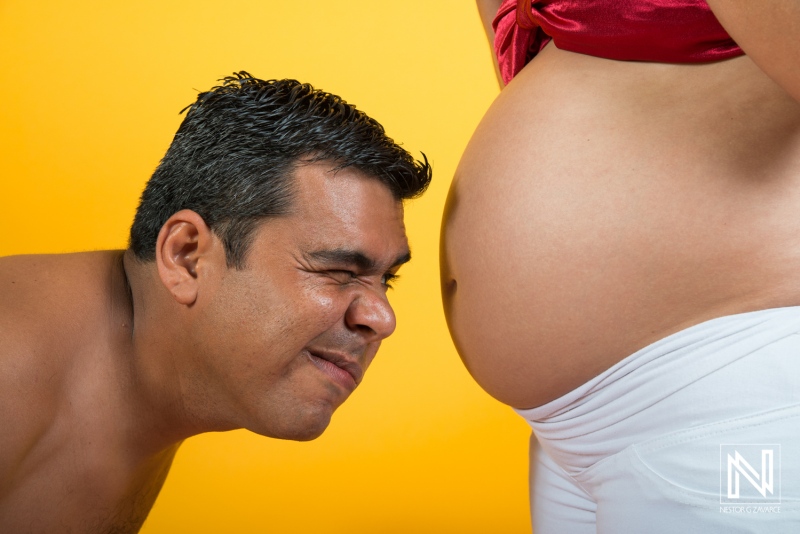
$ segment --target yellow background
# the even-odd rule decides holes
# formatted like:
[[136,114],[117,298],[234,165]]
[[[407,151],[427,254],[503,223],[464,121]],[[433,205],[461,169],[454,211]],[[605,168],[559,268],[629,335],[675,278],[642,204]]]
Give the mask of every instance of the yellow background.
[[452,174],[472,131],[498,91],[486,42],[474,3],[468,0],[338,1],[94,1],[0,0],[0,255],[124,247],[139,194],[182,120],[177,112],[223,76],[242,68],[261,78],[293,77],[342,96],[380,121],[412,153],[425,152],[434,164],[434,182],[426,196],[407,206],[407,226],[414,256],[391,296],[399,319],[397,333],[385,343],[362,386],[334,417],[331,428],[315,442],[299,443],[272,440],[241,431],[192,437],[182,447],[164,488],[142,532],[146,533],[291,532],[354,533],[529,533],[527,501],[527,426],[507,408],[489,398],[472,382],[452,347],[441,310],[438,283],[438,234],[442,207]]

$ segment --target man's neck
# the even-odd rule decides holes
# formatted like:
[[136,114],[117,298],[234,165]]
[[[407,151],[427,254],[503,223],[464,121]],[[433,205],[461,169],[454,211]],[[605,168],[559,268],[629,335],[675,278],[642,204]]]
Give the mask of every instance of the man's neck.
[[128,416],[131,426],[131,444],[145,454],[151,454],[173,446],[190,436],[207,431],[192,421],[182,395],[182,349],[180,341],[180,317],[176,317],[159,279],[154,265],[137,261],[130,251],[125,251],[113,268],[111,297],[112,317],[118,320],[112,325],[119,333],[120,347],[118,364],[126,385],[125,390],[120,392],[129,411]]

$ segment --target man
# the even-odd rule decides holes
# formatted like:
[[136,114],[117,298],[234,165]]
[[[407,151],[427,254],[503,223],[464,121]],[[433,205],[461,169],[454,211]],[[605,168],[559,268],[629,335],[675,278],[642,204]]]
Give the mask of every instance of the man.
[[0,263],[0,532],[137,532],[162,486],[180,441],[198,433],[243,428],[275,438],[310,440],[322,434],[333,412],[359,384],[381,341],[395,330],[395,317],[385,295],[391,279],[410,257],[403,224],[402,200],[422,194],[431,179],[428,161],[418,162],[385,135],[382,126],[339,98],[291,80],[261,81],[242,71],[196,99],[145,190],[131,230],[129,250],[64,255],[8,257]]

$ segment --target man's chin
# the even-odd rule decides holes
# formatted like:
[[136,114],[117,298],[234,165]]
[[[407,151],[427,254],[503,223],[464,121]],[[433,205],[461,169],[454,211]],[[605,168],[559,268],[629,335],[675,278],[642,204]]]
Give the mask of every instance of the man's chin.
[[327,410],[320,410],[313,413],[295,414],[291,417],[287,414],[284,414],[280,421],[273,421],[269,424],[254,426],[247,429],[261,435],[278,439],[301,441],[309,441],[320,437],[331,422],[332,410]]
[[315,429],[306,429],[302,432],[297,432],[291,435],[284,436],[279,439],[284,439],[296,441],[310,441],[315,439],[321,436],[328,425],[325,425]]

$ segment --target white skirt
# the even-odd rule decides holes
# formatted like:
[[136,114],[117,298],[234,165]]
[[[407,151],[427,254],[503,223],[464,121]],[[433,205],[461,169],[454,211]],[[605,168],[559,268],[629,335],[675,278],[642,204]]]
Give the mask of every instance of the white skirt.
[[800,532],[800,306],[758,311],[713,319],[672,335],[642,349],[566,395],[535,409],[517,410],[533,428],[531,455],[531,504],[535,534],[566,533],[676,533]]

